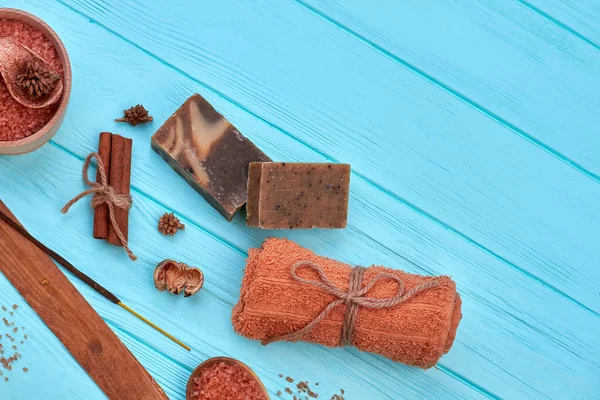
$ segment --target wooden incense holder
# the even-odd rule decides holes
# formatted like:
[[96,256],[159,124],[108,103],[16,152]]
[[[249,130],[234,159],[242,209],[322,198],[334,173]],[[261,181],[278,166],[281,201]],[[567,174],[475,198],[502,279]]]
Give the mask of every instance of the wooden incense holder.
[[[111,399],[151,400],[168,399],[164,392],[61,271],[42,250],[5,223],[0,220],[0,270],[36,312],[103,392]],[[0,210],[18,222],[8,208],[0,200]]]

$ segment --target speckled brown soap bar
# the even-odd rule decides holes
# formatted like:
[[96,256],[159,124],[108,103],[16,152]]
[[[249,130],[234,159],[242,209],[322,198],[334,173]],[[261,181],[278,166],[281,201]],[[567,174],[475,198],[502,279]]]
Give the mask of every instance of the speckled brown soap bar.
[[194,94],[167,120],[152,137],[152,148],[157,152],[198,192],[229,221],[246,202],[249,163],[255,161],[271,161],[268,157],[221,115],[199,94]]
[[314,163],[294,163],[254,162],[250,164],[248,183],[247,225],[267,229],[345,228],[347,219],[350,172],[350,165],[346,164]]

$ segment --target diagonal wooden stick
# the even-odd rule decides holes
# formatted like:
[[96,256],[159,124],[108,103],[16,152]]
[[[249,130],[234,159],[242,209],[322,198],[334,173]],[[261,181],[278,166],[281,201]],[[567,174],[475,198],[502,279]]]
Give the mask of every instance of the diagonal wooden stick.
[[190,347],[145,318],[121,302],[119,298],[75,267],[60,255],[47,247],[30,234],[23,228],[0,210],[0,219],[43,251],[58,263],[93,289],[111,302],[118,305],[129,312],[167,337],[185,349],[191,351]]

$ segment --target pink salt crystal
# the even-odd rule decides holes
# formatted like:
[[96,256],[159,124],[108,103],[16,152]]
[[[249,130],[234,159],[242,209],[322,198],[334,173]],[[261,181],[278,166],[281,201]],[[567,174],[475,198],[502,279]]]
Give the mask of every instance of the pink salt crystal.
[[[12,141],[22,139],[36,132],[49,122],[56,112],[59,104],[55,104],[41,109],[30,109],[19,104],[9,94],[4,81],[0,77],[0,141]],[[37,29],[18,21],[0,18],[0,37],[11,37],[21,44],[30,48],[48,62],[62,75],[63,67],[51,42]]]
[[235,364],[220,362],[211,365],[201,371],[200,376],[193,379],[195,385],[192,394],[194,400],[216,400],[220,399],[237,400],[267,400],[255,379],[246,371],[239,366]]

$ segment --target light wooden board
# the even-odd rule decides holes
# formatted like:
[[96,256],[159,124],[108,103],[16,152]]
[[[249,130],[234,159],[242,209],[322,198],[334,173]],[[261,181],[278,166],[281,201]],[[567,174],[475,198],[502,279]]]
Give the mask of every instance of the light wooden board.
[[[232,355],[255,368],[272,394],[285,387],[276,374],[283,373],[321,383],[323,396],[344,386],[350,398],[593,398],[599,389],[598,295],[591,287],[599,283],[591,264],[598,259],[591,237],[581,242],[580,238],[596,229],[599,220],[597,188],[588,177],[531,144],[432,85],[397,73],[396,67],[389,67],[350,35],[327,30],[328,22],[299,6],[293,36],[272,23],[287,3],[268,6],[229,5],[226,14],[208,3],[192,18],[177,1],[157,18],[158,5],[150,2],[136,12],[124,12],[133,2],[94,2],[62,4],[40,1],[14,1],[10,4],[30,10],[48,21],[62,36],[73,60],[74,80],[73,100],[65,124],[51,144],[28,156],[0,159],[0,194],[29,230],[112,290],[122,299],[193,346],[193,353],[185,352],[76,282],[77,286],[173,399],[182,398],[188,374],[199,362],[212,355]],[[270,156],[276,159],[321,161],[333,157],[355,164],[359,173],[353,175],[349,227],[345,231],[280,232],[321,253],[350,262],[365,264],[376,262],[418,273],[453,275],[463,296],[465,316],[455,346],[436,369],[424,372],[351,350],[327,350],[316,346],[280,344],[264,348],[232,334],[228,313],[237,299],[246,250],[274,232],[247,229],[239,216],[229,225],[189,187],[149,148],[149,135],[194,91],[200,92]],[[82,189],[80,170],[83,157],[95,148],[99,131],[116,131],[134,139],[133,194],[136,202],[131,214],[131,244],[141,260],[132,264],[120,250],[91,239],[91,212],[81,203],[67,216],[58,214],[63,202]],[[183,299],[154,291],[150,274],[158,261],[169,256],[203,268],[208,282],[197,298]],[[298,47],[300,34],[311,35],[316,30],[326,39],[311,43],[343,77],[353,77],[358,69],[368,71],[324,110],[316,111],[327,96],[344,86],[331,71],[321,79],[309,65],[316,53],[306,46]],[[410,111],[357,114],[341,124],[346,131],[343,144],[336,144],[331,119],[348,118],[356,103],[344,100],[359,92],[371,102],[377,92],[403,109],[415,101]],[[30,376],[23,374],[17,384],[1,386],[15,399],[21,394],[75,398],[68,388],[28,384]],[[142,101],[158,121],[151,126],[131,128],[110,122],[125,108]],[[164,238],[155,231],[156,220],[167,209],[182,216],[188,228],[180,237]],[[383,126],[390,126],[416,111],[413,131],[376,132],[379,145],[361,131],[365,120]],[[182,31],[189,52],[183,56],[150,39],[168,29],[159,21],[172,21],[169,44],[176,47],[174,28]],[[38,321],[36,328],[50,344],[46,356],[37,357],[42,372],[53,358],[69,357]],[[234,71],[209,69],[208,60],[219,61],[226,50],[239,55]],[[371,75],[375,66],[383,77],[417,97],[382,91],[382,80]],[[443,125],[450,122],[440,104],[460,117],[460,135],[451,137]],[[426,177],[443,182],[433,163],[449,168],[448,183],[434,187]],[[486,247],[455,227],[455,222],[486,239]],[[15,291],[1,290],[0,303],[19,302]],[[74,365],[68,366],[69,378],[88,380]],[[52,382],[55,370],[37,375],[38,382]],[[85,387],[88,398],[103,398],[92,384]],[[366,62],[343,64],[351,53],[359,54]],[[442,197],[463,198],[465,205],[455,208]],[[496,160],[496,153],[519,165],[513,169]],[[253,31],[246,51],[236,40]],[[304,54],[304,73],[290,63]],[[463,150],[450,144],[453,137],[471,146]],[[401,138],[408,146],[388,150]],[[551,284],[536,275],[540,271],[552,278]],[[266,69],[260,74],[254,66],[262,60]],[[371,157],[358,147],[362,146],[376,152]],[[445,210],[438,216],[431,213],[429,207]],[[407,201],[403,195],[413,193],[414,204]],[[155,29],[140,34],[152,21]],[[430,138],[420,145],[416,135]],[[368,158],[380,156],[383,165]],[[296,54],[283,48],[286,41]],[[373,69],[364,69],[371,59]],[[247,75],[259,80],[246,82]]]

